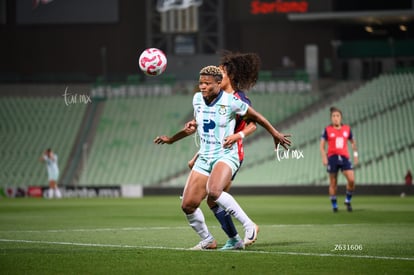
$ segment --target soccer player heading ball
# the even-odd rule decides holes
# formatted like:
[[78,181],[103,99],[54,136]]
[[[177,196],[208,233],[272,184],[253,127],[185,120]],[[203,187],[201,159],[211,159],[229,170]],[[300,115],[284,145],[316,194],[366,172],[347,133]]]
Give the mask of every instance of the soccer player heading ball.
[[[329,185],[329,193],[332,205],[333,212],[337,212],[338,208],[336,195],[337,191],[337,179],[338,171],[341,170],[347,180],[345,205],[350,213],[352,211],[351,200],[354,189],[354,173],[352,165],[349,159],[349,154],[347,144],[349,140],[352,146],[354,159],[354,164],[357,165],[358,161],[358,154],[355,140],[352,132],[350,126],[342,123],[342,114],[341,110],[335,107],[331,107],[330,110],[331,125],[327,126],[322,133],[320,144],[320,150],[322,158],[322,162],[324,166],[327,166],[327,171],[329,174],[330,187]],[[325,151],[326,143],[328,144],[328,152]]]

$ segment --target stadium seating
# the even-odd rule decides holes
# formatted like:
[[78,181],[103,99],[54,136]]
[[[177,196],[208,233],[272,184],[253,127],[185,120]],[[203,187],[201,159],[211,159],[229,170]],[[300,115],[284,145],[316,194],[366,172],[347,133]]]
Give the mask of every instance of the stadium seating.
[[0,127],[1,137],[0,150],[2,154],[0,161],[0,185],[14,186],[47,185],[47,175],[45,166],[40,164],[38,160],[44,150],[50,147],[58,154],[60,171],[63,172],[67,162],[86,108],[85,104],[74,104],[67,106],[62,97],[0,97],[0,114],[1,122]]
[[[181,128],[184,122],[183,117],[191,117],[190,96],[160,96],[158,97],[108,100],[101,125],[108,125],[107,133],[114,133],[114,125],[109,125],[108,116],[112,119],[112,124],[131,124],[136,115],[126,111],[123,120],[119,110],[138,108],[144,110],[139,118],[147,123],[139,123],[129,132],[121,127],[114,137],[99,130],[89,163],[88,173],[81,178],[81,184],[140,183],[146,185],[183,185],[187,176],[186,164],[196,150],[193,138],[170,146],[154,146],[151,142],[154,137],[162,133],[171,134]],[[381,76],[333,103],[344,111],[344,122],[351,125],[359,145],[361,167],[356,170],[357,181],[361,183],[398,183],[407,168],[395,169],[389,168],[407,166],[397,164],[405,153],[401,148],[408,146],[411,141],[413,127],[403,127],[410,124],[410,116],[413,110],[413,74],[392,74]],[[260,128],[250,139],[245,148],[246,159],[236,181],[241,185],[284,185],[311,184],[315,185],[326,184],[327,178],[325,170],[321,164],[319,149],[319,139],[323,128],[330,123],[328,108],[324,108],[286,129],[281,129],[287,133],[292,133],[294,144],[289,152],[289,159],[278,160],[273,148],[272,138],[258,133],[265,131]],[[301,110],[319,98],[308,93],[292,94],[278,93],[274,94],[260,93],[249,93],[254,108],[261,112],[272,122],[276,123]],[[294,151],[303,153],[303,158],[294,159]],[[119,167],[111,170],[110,177],[106,171],[111,167]],[[112,154],[111,166],[106,162]],[[389,156],[394,150],[400,153]],[[340,184],[345,181],[340,176]],[[135,140],[138,143],[132,146]],[[98,162],[100,167],[95,167]]]
[[[93,143],[77,185],[104,185],[137,184],[157,186],[183,186],[188,173],[187,162],[197,150],[196,138],[190,137],[173,145],[154,145],[152,141],[159,134],[171,135],[176,132],[192,117],[191,95],[176,95],[159,94],[151,96],[127,96],[106,98]],[[412,119],[414,108],[414,73],[405,72],[381,76],[332,103],[343,110],[345,123],[350,124],[358,143],[361,164],[356,170],[357,182],[364,184],[401,184],[406,172],[414,162],[413,143],[414,129]],[[0,128],[2,139],[0,149],[3,156],[0,163],[3,168],[0,172],[0,184],[20,186],[46,185],[46,173],[44,165],[40,165],[37,160],[44,149],[51,147],[58,153],[61,172],[65,168],[77,134],[86,110],[86,104],[66,105],[62,97],[1,97],[0,102]],[[254,135],[246,139],[245,160],[236,180],[238,185],[278,185],[327,184],[327,175],[320,159],[319,140],[323,128],[330,123],[328,106],[305,117],[282,131],[292,134],[293,145],[286,158],[279,160],[273,149],[273,141],[260,126]],[[255,108],[276,125],[292,115],[297,113],[318,100],[318,96],[311,93],[260,93],[250,92],[249,96]],[[340,177],[340,183],[344,183],[344,178]]]
[[[357,182],[368,184],[372,183],[395,184],[401,183],[403,176],[410,165],[414,165],[414,155],[406,152],[411,152],[413,129],[412,116],[414,109],[414,74],[392,74],[381,76],[333,104],[342,109],[344,114],[344,123],[350,124],[358,143],[361,167],[356,170]],[[291,150],[303,150],[304,158],[297,160],[292,159],[279,161],[271,150],[271,140],[260,140],[245,147],[246,159],[237,178],[238,183],[247,185],[256,184],[262,185],[271,184],[300,184],[309,183],[317,185],[327,181],[325,170],[322,166],[319,150],[319,138],[323,129],[329,122],[329,109],[325,108],[284,131],[293,134],[294,145]],[[340,176],[340,182],[344,182],[344,178]]]
[[[111,185],[123,183],[137,183],[145,185],[154,185],[161,184],[167,180],[172,181],[181,174],[187,174],[187,163],[197,150],[194,137],[190,137],[173,145],[156,146],[152,143],[153,139],[160,134],[172,135],[183,127],[184,123],[192,117],[192,95],[176,95],[172,96],[162,96],[119,98],[106,100],[104,112],[99,123],[97,133],[85,171],[81,177],[79,185],[99,185],[106,184]],[[280,121],[316,100],[317,96],[306,94],[281,94],[275,95],[262,94],[251,96],[254,106],[265,114],[271,121]],[[182,179],[179,184],[183,185],[186,179]],[[279,106],[276,111],[274,106]]]
[[156,184],[161,179],[173,175],[177,171],[185,169],[187,160],[197,151],[193,139],[189,138],[174,145],[156,145],[152,142],[155,137],[162,134],[171,135],[182,128],[186,120],[190,119],[192,99],[190,95],[179,95],[175,96],[164,96],[121,98],[106,100],[105,108],[98,126],[97,133],[87,163],[87,167],[80,180],[80,185],[109,185],[137,183],[145,185]]

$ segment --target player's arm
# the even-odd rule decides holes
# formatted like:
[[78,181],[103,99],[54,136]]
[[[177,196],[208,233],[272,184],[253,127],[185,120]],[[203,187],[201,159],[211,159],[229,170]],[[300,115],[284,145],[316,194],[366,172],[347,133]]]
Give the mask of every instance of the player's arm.
[[355,139],[352,139],[350,140],[353,152],[354,160],[354,165],[358,165],[359,160],[358,157],[358,152],[356,143]]
[[50,160],[54,162],[55,160],[56,162],[56,156],[52,151],[50,154]]
[[199,155],[198,151],[188,163],[188,167],[191,169],[192,169]]
[[154,139],[154,143],[159,144],[172,144],[177,141],[182,139],[192,134],[196,131],[196,124],[195,120],[193,120],[186,123],[183,129],[178,132],[172,136],[170,137],[163,135],[165,136],[158,136]]
[[242,131],[245,137],[249,136],[250,135],[255,132],[257,128],[256,124],[257,123],[253,121],[249,121],[246,126],[243,130],[244,131]]
[[233,134],[225,138],[224,141],[223,147],[230,147],[236,142],[240,139],[242,139],[250,135],[254,132],[255,132],[257,128],[256,124],[257,123],[253,121],[249,121],[243,130]]
[[282,145],[285,149],[289,149],[286,147],[291,145],[291,141],[287,138],[291,136],[290,134],[285,134],[278,132],[264,116],[249,106],[249,108],[248,108],[245,116],[250,119],[256,122],[262,126],[264,128],[273,136],[275,146],[275,150],[277,148],[278,144]]
[[323,138],[321,138],[320,141],[320,151],[323,165],[326,166],[328,163],[327,154],[325,149],[326,147],[326,140]]
[[45,158],[46,152],[43,152],[41,156],[40,156],[38,160],[40,161],[38,162],[45,162]]

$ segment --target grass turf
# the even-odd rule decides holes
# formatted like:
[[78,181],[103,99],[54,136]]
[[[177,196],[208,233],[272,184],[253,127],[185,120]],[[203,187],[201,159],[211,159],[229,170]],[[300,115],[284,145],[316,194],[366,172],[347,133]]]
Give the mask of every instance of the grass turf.
[[[348,214],[342,206],[337,214],[331,212],[329,199],[325,196],[236,196],[237,200],[260,227],[258,242],[244,251],[231,252],[211,251],[186,251],[200,240],[188,225],[180,209],[180,202],[178,197],[148,197],[141,199],[71,199],[53,200],[31,199],[0,199],[0,265],[2,274],[213,274],[310,274],[412,274],[414,267],[414,197],[355,197],[354,202],[354,212]],[[211,231],[221,246],[227,239],[212,214],[203,203],[202,208]],[[242,236],[244,235],[242,228],[235,221]]]

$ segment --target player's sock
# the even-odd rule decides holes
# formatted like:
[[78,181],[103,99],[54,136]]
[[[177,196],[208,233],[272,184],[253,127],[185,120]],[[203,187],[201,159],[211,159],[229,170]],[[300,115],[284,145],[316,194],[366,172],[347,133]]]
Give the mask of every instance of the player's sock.
[[253,224],[254,224],[252,221],[242,209],[235,199],[228,193],[226,192],[222,192],[222,193],[216,201],[217,204],[224,209],[230,214],[234,216],[243,226],[245,228],[247,228]]
[[211,209],[217,219],[220,223],[222,228],[230,239],[234,237],[238,234],[232,219],[230,215],[222,208],[218,205],[215,206],[211,208]]
[[51,188],[49,188],[48,191],[48,198],[50,199],[54,197],[54,190]]
[[347,190],[346,192],[346,196],[345,203],[350,203],[352,198],[353,192],[354,191],[351,191]]
[[203,240],[205,240],[212,236],[211,235],[206,225],[204,216],[200,208],[197,208],[195,212],[191,214],[186,214],[186,217],[190,225],[194,230],[200,237]]
[[332,196],[330,197],[332,206],[333,209],[337,209],[338,208],[337,203],[337,198],[336,196]]
[[58,198],[62,198],[62,193],[61,195],[60,189],[56,188],[55,191],[55,197]]

